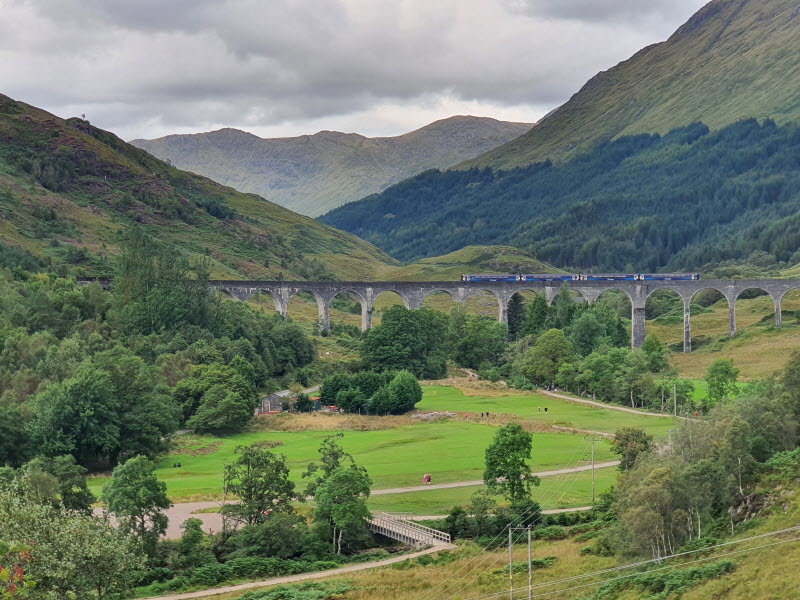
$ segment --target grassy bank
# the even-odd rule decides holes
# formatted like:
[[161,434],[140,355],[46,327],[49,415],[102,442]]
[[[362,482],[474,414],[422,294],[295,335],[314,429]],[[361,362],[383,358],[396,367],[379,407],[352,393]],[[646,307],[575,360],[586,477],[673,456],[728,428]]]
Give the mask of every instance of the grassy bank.
[[[445,421],[432,423],[422,423],[375,431],[348,431],[342,442],[343,447],[354,456],[357,462],[369,471],[375,489],[416,486],[425,472],[433,474],[437,483],[477,480],[482,478],[485,448],[490,444],[496,430],[494,426],[477,424],[470,422]],[[222,475],[225,464],[233,460],[236,446],[258,443],[275,444],[275,451],[287,456],[293,479],[298,482],[308,463],[318,458],[317,451],[323,439],[333,431],[278,431],[247,433],[223,437],[193,436],[181,441],[181,447],[159,461],[156,475],[167,483],[168,493],[174,502],[217,498],[221,495]],[[552,470],[568,465],[582,441],[582,436],[553,433],[534,434],[534,456],[532,465],[535,470]],[[612,459],[607,440],[597,445],[597,461]],[[106,478],[93,478],[89,483],[96,492]],[[172,467],[180,462],[181,468]]]
[[572,402],[534,393],[511,390],[471,387],[464,385],[457,387],[431,385],[424,387],[423,401],[418,405],[418,409],[424,411],[436,410],[441,411],[505,413],[558,426],[612,433],[620,427],[628,426],[641,428],[655,435],[666,436],[668,430],[674,427],[674,419],[667,417],[654,417],[606,408]]

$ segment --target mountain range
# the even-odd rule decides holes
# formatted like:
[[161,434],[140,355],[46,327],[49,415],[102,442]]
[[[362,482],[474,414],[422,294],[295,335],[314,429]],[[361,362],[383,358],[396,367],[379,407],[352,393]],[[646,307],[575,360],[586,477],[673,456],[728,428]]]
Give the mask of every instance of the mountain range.
[[398,263],[370,244],[253,195],[242,193],[206,178],[177,169],[79,118],[62,119],[35,107],[0,94],[0,238],[5,246],[14,246],[44,262],[65,263],[71,270],[91,275],[106,275],[123,231],[136,225],[191,258],[208,257],[213,276],[223,278],[317,278],[323,276],[358,278]]
[[462,169],[475,166],[507,169],[549,159],[562,162],[596,147],[599,143],[627,135],[643,133],[664,133],[699,120],[716,130],[744,118],[773,119],[779,124],[800,119],[800,6],[796,0],[714,0],[704,7],[666,41],[646,47],[624,62],[593,77],[568,101],[524,135],[460,165]]
[[172,245],[176,251],[193,261],[206,257],[213,278],[258,279],[424,280],[455,279],[463,272],[503,269],[539,271],[553,269],[514,247],[466,248],[449,255],[404,266],[368,242],[250,194],[242,193],[206,178],[180,170],[121,140],[115,135],[78,118],[63,119],[25,103],[0,94],[0,267],[32,268],[49,265],[57,272],[96,276],[111,275],[122,234],[135,226]]
[[367,239],[401,260],[414,260],[473,244],[506,244],[523,248],[562,268],[636,269],[691,268],[747,257],[754,252],[766,252],[774,262],[799,262],[800,183],[798,173],[800,102],[800,7],[796,0],[713,0],[663,43],[645,48],[629,60],[593,78],[575,96],[523,136],[446,172],[428,171],[363,200],[345,205],[321,217],[322,221]]
[[340,207],[322,218],[323,222],[351,232],[381,247],[398,260],[415,261],[430,255],[449,252],[470,244],[501,244],[523,248],[541,259],[564,269],[650,272],[658,270],[711,270],[712,264],[747,259],[754,253],[762,253],[759,262],[800,263],[800,130],[796,124],[779,125],[750,119],[713,132],[700,122],[661,136],[657,134],[621,137],[563,164],[539,163],[507,171],[486,169],[431,171],[394,186],[378,195]]
[[136,139],[132,144],[180,168],[203,175],[244,192],[252,192],[301,214],[317,216],[346,203],[383,190],[395,183],[432,168],[447,168],[507,142],[527,132],[534,124],[505,122],[483,117],[453,116],[400,136],[369,138],[358,134],[327,131],[297,137],[265,139],[243,131],[228,128],[207,133],[168,136],[153,140]]

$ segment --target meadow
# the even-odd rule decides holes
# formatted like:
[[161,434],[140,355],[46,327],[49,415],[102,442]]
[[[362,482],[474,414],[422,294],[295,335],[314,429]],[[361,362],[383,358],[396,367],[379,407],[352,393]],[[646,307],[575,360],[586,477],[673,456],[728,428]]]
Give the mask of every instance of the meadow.
[[670,417],[654,417],[590,405],[571,402],[531,392],[462,386],[457,387],[432,385],[426,385],[422,402],[416,407],[422,411],[440,411],[504,413],[547,423],[551,425],[610,433],[614,433],[619,427],[636,427],[641,428],[656,436],[666,437],[668,431],[674,427],[674,419]]
[[[532,469],[537,472],[587,464],[590,459],[585,435],[556,431],[552,426],[573,428],[610,433],[623,426],[638,427],[657,437],[666,437],[675,424],[672,417],[655,417],[581,404],[528,392],[496,388],[489,384],[464,382],[457,387],[440,385],[423,385],[423,401],[417,406],[421,412],[434,411],[470,413],[469,421],[462,417],[428,422],[402,417],[367,417],[336,415],[284,415],[257,419],[249,432],[229,436],[189,435],[177,438],[175,450],[158,461],[157,476],[166,483],[169,496],[176,502],[217,499],[221,496],[223,466],[234,460],[236,447],[244,445],[262,444],[287,457],[292,479],[302,485],[302,475],[308,464],[318,458],[318,448],[324,438],[337,432],[345,433],[341,444],[371,474],[374,490],[418,486],[423,473],[429,472],[436,483],[482,480],[485,448],[490,444],[498,426],[515,419],[534,432]],[[374,497],[375,510],[411,510],[420,514],[465,500],[474,489],[456,488],[451,490],[434,490]],[[614,459],[608,439],[597,439],[596,462]],[[585,481],[579,477],[569,506],[584,502],[588,496]],[[97,494],[108,477],[92,477],[89,485]],[[491,412],[491,417],[481,419],[480,412]]]
[[[443,489],[435,489],[423,491],[394,494],[377,495],[370,497],[368,504],[371,511],[398,512],[408,512],[418,515],[445,515],[455,505],[466,506],[474,492],[486,488],[482,485]],[[580,507],[590,505],[592,496],[592,471],[585,471],[541,478],[541,484],[533,489],[532,498],[539,502],[543,510]],[[595,489],[596,497],[607,491],[615,484],[618,471],[616,467],[595,470]],[[494,496],[499,505],[508,503],[500,496]],[[588,464],[586,452],[580,465]]]
[[[495,426],[449,420],[436,422],[425,422],[376,431],[346,431],[341,445],[354,456],[355,460],[369,471],[375,489],[418,486],[425,471],[431,473],[436,483],[482,480],[485,449],[491,442],[496,430]],[[201,436],[188,436],[178,441],[181,446],[158,462],[156,475],[167,484],[168,495],[175,501],[207,500],[221,497],[223,467],[234,459],[236,446],[265,443],[287,458],[293,480],[299,483],[307,465],[318,458],[318,449],[323,439],[335,432],[330,430],[306,431],[272,431],[245,433],[223,437]],[[534,433],[533,471],[548,471],[575,464],[577,450],[585,445],[584,436],[561,433]],[[596,458],[597,462],[613,459],[608,441],[602,440],[597,443]],[[107,478],[90,478],[90,487],[97,492]]]

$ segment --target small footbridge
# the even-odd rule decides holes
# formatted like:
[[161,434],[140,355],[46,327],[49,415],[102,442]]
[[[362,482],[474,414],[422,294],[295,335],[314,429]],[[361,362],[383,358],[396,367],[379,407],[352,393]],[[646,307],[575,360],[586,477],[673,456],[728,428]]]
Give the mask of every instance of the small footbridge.
[[413,521],[411,513],[392,513],[380,512],[373,515],[369,522],[370,528],[373,532],[403,543],[413,545],[417,548],[433,546],[446,546],[451,544],[451,536],[441,531],[421,525]]

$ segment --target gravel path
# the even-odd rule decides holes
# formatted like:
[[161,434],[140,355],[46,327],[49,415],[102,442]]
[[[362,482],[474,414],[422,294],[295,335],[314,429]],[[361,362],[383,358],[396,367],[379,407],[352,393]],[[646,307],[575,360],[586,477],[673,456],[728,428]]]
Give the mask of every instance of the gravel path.
[[639,415],[665,418],[674,418],[674,415],[669,414],[648,412],[639,410],[596,401],[583,399],[548,391],[541,389],[537,389],[536,392],[545,395],[565,400],[572,402],[590,405],[606,409],[614,410],[631,413]]
[[[583,507],[568,508],[556,509],[551,509],[540,511],[546,515],[550,515],[575,512],[580,512],[592,510],[593,507],[589,506]],[[449,515],[413,515],[410,520],[417,521],[423,521],[441,519],[445,518]]]
[[457,546],[450,544],[438,544],[428,549],[413,553],[373,562],[357,564],[331,570],[308,573],[234,585],[172,595],[147,598],[142,600],[185,600],[258,588],[337,576],[393,564],[421,556],[455,548]]
[[[474,486],[483,484],[484,480],[474,480],[470,481],[466,481],[410,487],[378,489],[371,492],[372,496],[379,495],[426,491],[430,490],[445,489]],[[591,471],[592,465],[584,465],[582,466],[558,469],[554,470],[535,473],[532,473],[539,477],[547,477],[586,471]],[[621,462],[617,460],[613,460],[595,464],[595,469],[607,468],[616,466]]]
[[[181,525],[187,518],[197,518],[201,520],[205,531],[219,531],[221,527],[221,516],[217,513],[207,513],[193,514],[197,511],[222,507],[222,503],[218,501],[206,501],[202,502],[177,503],[165,512],[169,520],[168,528],[165,538],[170,539],[178,539],[181,535]],[[372,496],[392,494],[416,492],[474,486],[483,484],[483,480],[474,480],[421,486],[379,489],[371,492]],[[581,466],[534,473],[540,477],[547,477],[586,471],[591,471],[591,465]],[[620,461],[614,460],[594,464],[596,469],[603,469],[617,466]],[[560,511],[565,513],[564,509],[559,509],[553,512],[543,511],[548,514],[553,514]],[[582,509],[565,509],[568,511]]]

